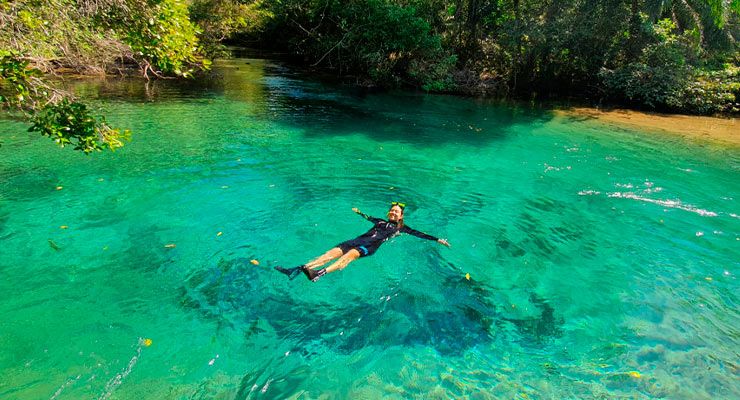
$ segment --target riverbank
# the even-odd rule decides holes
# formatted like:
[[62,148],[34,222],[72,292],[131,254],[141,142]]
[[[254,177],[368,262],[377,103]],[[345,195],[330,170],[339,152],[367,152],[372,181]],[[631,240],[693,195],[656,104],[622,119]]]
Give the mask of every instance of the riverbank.
[[592,119],[605,124],[637,129],[647,132],[676,135],[692,140],[703,140],[722,143],[740,147],[740,138],[739,129],[736,118],[728,118],[674,114],[651,113],[626,109],[602,109],[583,107],[558,109],[555,114],[561,118]]

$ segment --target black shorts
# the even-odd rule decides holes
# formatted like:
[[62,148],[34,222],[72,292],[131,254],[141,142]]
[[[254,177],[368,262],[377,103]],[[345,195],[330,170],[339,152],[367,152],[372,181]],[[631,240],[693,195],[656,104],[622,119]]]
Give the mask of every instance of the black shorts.
[[344,254],[345,254],[352,249],[356,249],[360,253],[360,257],[370,256],[376,252],[382,242],[380,243],[374,243],[362,240],[353,239],[341,243],[335,246],[341,249]]

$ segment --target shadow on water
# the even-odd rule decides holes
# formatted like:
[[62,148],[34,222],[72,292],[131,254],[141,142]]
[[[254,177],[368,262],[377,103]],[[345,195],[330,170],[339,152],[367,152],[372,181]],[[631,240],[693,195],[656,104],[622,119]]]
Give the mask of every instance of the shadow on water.
[[57,194],[55,188],[59,182],[59,174],[54,169],[39,167],[31,167],[31,168],[0,165],[0,196],[6,200],[11,201],[32,201],[52,196]]
[[[271,283],[263,275],[274,272],[251,267],[247,258],[222,259],[213,265],[195,272],[185,280],[179,294],[182,307],[216,323],[218,329],[240,330],[248,341],[272,330],[279,337],[296,343],[305,357],[310,358],[328,346],[343,354],[350,354],[368,347],[419,346],[433,347],[440,355],[459,355],[472,348],[489,345],[500,332],[518,331],[518,339],[523,345],[539,347],[547,344],[550,339],[561,336],[564,322],[547,302],[531,294],[532,304],[540,310],[535,316],[519,319],[503,315],[492,300],[491,289],[480,283],[468,281],[451,271],[440,273],[439,291],[447,301],[439,302],[419,294],[401,290],[392,299],[368,300],[366,296],[356,296],[350,301],[338,305],[320,304],[307,305],[293,295],[279,295],[267,286]],[[317,347],[314,342],[328,336],[338,336],[341,331],[341,340],[327,340]],[[294,285],[305,285],[300,276]]]

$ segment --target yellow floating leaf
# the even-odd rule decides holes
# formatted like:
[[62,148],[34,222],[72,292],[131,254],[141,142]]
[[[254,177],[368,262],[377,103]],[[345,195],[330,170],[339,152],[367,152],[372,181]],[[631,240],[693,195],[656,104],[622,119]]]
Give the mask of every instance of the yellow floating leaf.
[[61,229],[66,229],[69,227],[65,225],[61,225],[60,228]]
[[705,280],[709,282],[713,281],[713,278],[711,277],[705,277]]
[[637,379],[641,378],[641,376],[640,372],[636,371],[631,371],[627,374],[633,378]]
[[62,186],[58,186],[57,185],[56,190],[61,190],[64,188]]
[[254,265],[259,265],[259,261],[255,259],[252,259],[250,262]]
[[168,244],[167,244],[163,247],[168,248],[175,248],[176,246],[176,244],[172,243]]
[[470,274],[468,273],[466,273],[465,278],[468,280],[470,280]]
[[148,338],[147,338],[143,340],[143,345],[146,347],[148,347],[152,345],[152,340]]
[[216,236],[221,236],[223,233],[224,232],[219,231]]

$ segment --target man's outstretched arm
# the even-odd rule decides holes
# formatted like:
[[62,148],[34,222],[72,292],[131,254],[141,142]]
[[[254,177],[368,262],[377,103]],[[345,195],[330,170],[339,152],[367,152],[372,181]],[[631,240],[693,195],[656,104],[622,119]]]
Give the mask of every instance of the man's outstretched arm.
[[429,240],[433,240],[450,248],[450,245],[446,239],[441,239],[431,235],[415,230],[405,225],[401,230],[401,232],[405,233],[424,239]]
[[370,216],[363,213],[357,208],[352,208],[352,212],[353,211],[361,216],[366,219],[374,223],[376,223],[382,220],[382,219]]

